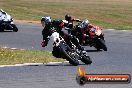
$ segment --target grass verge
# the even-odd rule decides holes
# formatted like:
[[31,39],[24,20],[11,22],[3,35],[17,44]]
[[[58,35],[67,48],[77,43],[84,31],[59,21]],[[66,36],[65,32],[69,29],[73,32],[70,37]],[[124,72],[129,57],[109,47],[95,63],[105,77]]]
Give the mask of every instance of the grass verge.
[[58,62],[63,62],[64,60],[60,58],[56,58],[52,56],[52,54],[46,51],[34,50],[17,50],[19,49],[15,50],[7,49],[0,48],[0,65],[12,65],[16,64],[29,63],[45,63],[52,62],[56,62],[60,61]]
[[20,20],[29,20],[40,21],[41,17],[44,15],[48,15],[52,17],[53,18],[60,19],[64,19],[64,15],[68,13],[69,14],[73,15],[76,18],[84,19],[86,18],[90,20],[92,24],[98,25],[105,28],[111,28],[127,30],[132,30],[132,0],[0,0],[0,7],[12,15],[15,19]]

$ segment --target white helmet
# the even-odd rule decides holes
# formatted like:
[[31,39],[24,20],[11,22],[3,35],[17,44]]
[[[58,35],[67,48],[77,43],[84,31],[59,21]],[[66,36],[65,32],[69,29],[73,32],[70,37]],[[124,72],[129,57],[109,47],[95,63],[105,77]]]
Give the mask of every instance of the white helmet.
[[50,16],[45,16],[41,18],[41,23],[44,28],[46,23],[47,24],[51,22],[52,21]]
[[83,20],[79,26],[81,28],[83,28],[90,24],[88,20],[86,19],[84,20]]
[[86,19],[82,22],[84,26],[87,26],[89,23],[90,22]]
[[51,22],[51,17],[49,16],[45,16],[43,17],[42,17],[41,21],[45,21],[43,22],[47,23]]

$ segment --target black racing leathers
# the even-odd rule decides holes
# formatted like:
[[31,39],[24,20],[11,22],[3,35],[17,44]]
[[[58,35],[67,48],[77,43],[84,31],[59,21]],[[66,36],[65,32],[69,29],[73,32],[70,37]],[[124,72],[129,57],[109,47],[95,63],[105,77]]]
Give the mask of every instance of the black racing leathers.
[[[48,42],[48,38],[47,37],[51,35],[51,30],[50,30],[53,26],[57,32],[63,37],[64,37],[65,40],[68,45],[71,46],[71,45],[70,41],[76,45],[79,49],[83,50],[83,49],[79,43],[76,37],[71,35],[71,33],[70,33],[71,31],[71,30],[69,27],[68,29],[70,32],[69,32],[66,34],[61,30],[63,29],[61,28],[64,28],[66,24],[64,24],[62,20],[53,20],[51,23],[47,24],[46,25],[42,32],[44,42],[45,40],[47,44]],[[66,35],[66,39],[65,36],[65,34]],[[67,27],[66,26],[66,28],[67,28]]]

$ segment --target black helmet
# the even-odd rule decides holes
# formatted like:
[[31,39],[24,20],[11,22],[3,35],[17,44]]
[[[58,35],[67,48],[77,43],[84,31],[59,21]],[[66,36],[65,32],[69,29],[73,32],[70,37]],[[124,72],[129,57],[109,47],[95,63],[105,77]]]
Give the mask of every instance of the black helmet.
[[66,14],[68,15],[65,15],[65,20],[70,21],[72,19],[70,15]]

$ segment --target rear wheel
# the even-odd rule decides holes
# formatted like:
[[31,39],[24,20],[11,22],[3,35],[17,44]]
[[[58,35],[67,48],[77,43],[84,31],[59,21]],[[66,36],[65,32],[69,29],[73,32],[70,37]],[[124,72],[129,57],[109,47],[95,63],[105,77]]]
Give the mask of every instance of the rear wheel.
[[0,32],[4,32],[4,29],[0,28]]
[[91,58],[89,56],[83,55],[81,59],[82,62],[86,64],[91,64],[92,62]]

